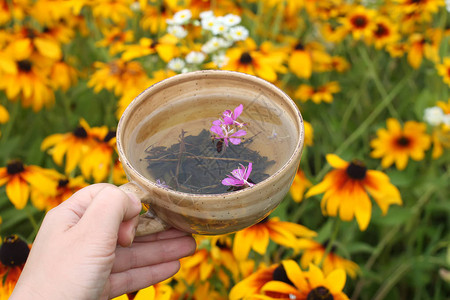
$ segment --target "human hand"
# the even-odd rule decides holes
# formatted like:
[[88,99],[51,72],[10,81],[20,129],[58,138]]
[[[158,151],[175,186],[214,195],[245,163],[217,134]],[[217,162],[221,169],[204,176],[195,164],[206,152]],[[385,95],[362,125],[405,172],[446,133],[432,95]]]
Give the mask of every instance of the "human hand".
[[194,253],[196,245],[195,240],[188,234],[174,229],[134,239],[135,230],[142,204],[135,197],[127,194],[115,186],[108,184],[95,184],[82,189],[60,205],[48,212],[37,235],[22,273],[10,299],[107,299],[138,290],[161,281],[174,275],[179,269],[179,259]]

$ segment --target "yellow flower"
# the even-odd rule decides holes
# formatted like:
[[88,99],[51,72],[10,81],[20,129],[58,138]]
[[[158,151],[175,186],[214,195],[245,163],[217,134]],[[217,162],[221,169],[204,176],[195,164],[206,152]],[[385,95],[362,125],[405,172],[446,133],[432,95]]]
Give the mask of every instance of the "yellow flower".
[[13,101],[21,98],[23,107],[31,107],[35,112],[40,110],[45,106],[50,106],[54,101],[54,94],[49,85],[50,84],[47,75],[47,71],[39,68],[30,60],[18,60],[12,65],[7,63],[8,72],[3,72],[0,82],[0,90],[4,90],[8,99]]
[[436,126],[433,130],[432,137],[433,149],[432,154],[432,158],[436,159],[443,155],[444,149],[450,149],[450,126],[446,124],[441,124],[440,126]]
[[52,65],[51,70],[49,75],[50,83],[54,89],[60,88],[64,91],[66,91],[73,85],[77,82],[77,78],[78,74],[77,70],[75,69],[66,62],[62,60],[56,62]]
[[310,146],[312,146],[313,145],[314,131],[312,126],[310,122],[304,121],[305,137],[305,145]]
[[289,54],[288,63],[289,69],[298,77],[307,79],[311,77],[313,68],[312,54],[310,49],[308,49],[303,43],[299,42],[295,44],[290,55]]
[[433,13],[437,13],[440,7],[445,6],[445,0],[428,0],[424,1],[404,0],[394,0],[394,3],[396,3],[397,9],[396,7],[397,14],[407,15],[414,14],[418,15],[422,21],[430,21]]
[[63,176],[58,176],[56,190],[54,195],[49,195],[48,192],[44,193],[40,191],[35,189],[31,191],[31,201],[33,205],[40,210],[48,211],[53,208],[57,206],[66,200],[71,196],[77,191],[88,185],[81,176],[73,178],[66,177],[62,175]]
[[2,105],[0,105],[0,124],[3,124],[9,121],[9,116],[10,118],[8,110]]
[[377,16],[374,20],[375,26],[376,26],[372,36],[367,40],[369,44],[373,43],[376,49],[380,49],[388,45],[393,44],[399,40],[400,36],[398,32],[398,26],[392,22],[392,20],[384,16]]
[[301,268],[306,269],[311,263],[317,265],[322,264],[322,268],[325,275],[330,273],[336,269],[341,269],[345,271],[350,277],[355,278],[359,270],[359,265],[338,255],[334,251],[334,246],[332,247],[330,252],[323,258],[326,250],[327,244],[323,245],[313,240],[309,239],[300,239],[298,245],[298,249],[302,251],[300,262]]
[[102,40],[96,42],[96,46],[102,47],[109,48],[109,53],[112,55],[122,52],[126,48],[125,43],[133,41],[133,31],[129,30],[125,30],[119,27],[114,27],[102,30],[104,37]]
[[113,168],[112,173],[112,177],[113,183],[117,185],[121,185],[126,183],[129,181],[128,180],[122,165],[120,161],[117,159],[116,158]]
[[169,283],[170,280],[165,280],[165,281],[155,284],[151,286],[130,294],[125,294],[112,299],[114,300],[170,300],[173,294],[173,290]]
[[376,14],[375,10],[365,8],[364,6],[359,5],[351,9],[350,9],[346,16],[339,19],[341,23],[347,31],[351,33],[354,39],[359,40],[363,38],[371,38],[375,30],[376,32],[376,25],[373,21]]
[[12,19],[17,20],[23,20],[26,15],[26,13],[31,7],[31,5],[30,0],[14,0],[12,1],[2,1],[0,5],[0,25],[6,24],[7,23],[11,21]]
[[371,157],[376,158],[382,158],[381,165],[383,168],[387,168],[395,162],[396,168],[402,170],[406,168],[409,157],[414,160],[419,161],[423,159],[425,155],[425,151],[430,148],[430,138],[426,133],[426,124],[413,121],[409,121],[405,123],[404,128],[402,128],[398,120],[391,118],[387,119],[387,129],[382,128],[377,130],[377,137],[370,142],[371,147],[375,149],[371,152]]
[[56,164],[60,166],[62,165],[64,156],[66,156],[65,173],[68,174],[80,163],[82,159],[94,145],[95,142],[92,136],[91,129],[87,122],[83,119],[81,119],[80,124],[73,132],[61,134],[54,134],[49,136],[44,139],[41,145],[41,150],[45,150],[50,149],[49,152]]
[[[103,126],[98,128],[92,128],[91,133],[96,142],[92,144],[91,148],[82,158],[79,165],[82,173],[85,178],[89,180],[89,179],[93,178],[96,183],[104,181],[110,172],[113,162],[112,158],[115,150],[116,140],[116,131],[108,130],[106,126]],[[97,131],[97,134],[96,134],[92,131]]]
[[139,62],[127,62],[121,59],[120,59],[109,62],[110,63],[95,62],[93,66],[97,69],[88,82],[88,87],[93,87],[95,93],[99,93],[103,89],[113,91],[117,95],[121,95],[127,90],[136,86],[141,86],[146,85],[149,80],[144,70]]
[[236,284],[231,290],[229,294],[229,299],[232,300],[249,299],[250,296],[260,293],[261,288],[268,282],[274,279],[273,276],[275,270],[281,266],[275,264],[268,267],[262,267],[258,270],[241,281]]
[[113,0],[115,1],[107,0],[97,0],[95,4],[92,7],[92,12],[94,17],[107,19],[111,19],[114,23],[118,23],[118,24],[126,22],[127,19],[132,18],[133,14],[130,7],[134,0]]
[[442,64],[438,64],[436,67],[439,75],[443,77],[443,81],[450,87],[450,57],[445,57]]
[[16,235],[11,235],[4,238],[3,242],[0,246],[0,299],[8,299],[12,292],[17,282],[22,271],[30,250],[29,245],[19,237]]
[[178,38],[171,34],[167,34],[158,39],[141,38],[138,44],[134,44],[130,45],[124,47],[124,51],[122,55],[122,59],[126,61],[141,57],[147,56],[152,54],[157,53],[163,61],[168,62],[179,54],[179,51],[177,46]]
[[290,194],[293,200],[298,203],[302,201],[303,200],[303,196],[305,192],[308,187],[312,186],[312,184],[306,177],[304,173],[304,172],[299,169],[297,172],[292,185],[290,188]]
[[297,89],[295,93],[295,97],[300,99],[303,102],[310,100],[317,104],[321,103],[323,101],[329,103],[333,102],[333,94],[338,93],[340,90],[339,82],[333,81],[325,84],[316,88],[305,84],[300,85],[298,89]]
[[267,297],[255,297],[255,299],[329,299],[340,300],[349,299],[342,291],[345,285],[346,279],[345,272],[341,269],[337,269],[325,276],[321,270],[316,266],[310,263],[308,272],[302,271],[298,264],[292,260],[287,260],[282,262],[286,275],[282,280],[273,280],[265,284],[261,289],[261,293]]
[[167,26],[166,20],[173,18],[173,12],[177,7],[171,7],[171,1],[164,1],[159,2],[161,3],[159,7],[151,5],[143,9],[143,15],[140,21],[140,24],[143,29],[148,30],[152,33],[164,32],[166,30]]
[[424,57],[436,63],[439,61],[439,50],[442,38],[442,30],[438,29],[429,29],[425,34],[419,33],[414,33],[409,36],[408,43],[409,48],[407,58],[408,62],[414,69],[418,69],[420,66]]
[[269,52],[261,46],[259,50],[256,45],[256,44],[252,39],[248,38],[241,46],[228,49],[226,54],[228,61],[221,69],[227,70],[236,71],[258,76],[268,81],[273,82],[277,81],[277,72],[285,72],[285,67],[282,65],[286,58],[286,53],[276,50]]
[[27,203],[30,195],[30,191],[37,189],[43,193],[50,194],[56,190],[57,183],[53,178],[55,177],[56,171],[48,169],[44,169],[38,166],[30,165],[29,166],[25,165],[19,160],[13,160],[8,163],[6,167],[0,168],[0,186],[6,185],[6,192],[7,196],[16,209],[23,209]]
[[70,17],[72,12],[71,7],[69,1],[40,0],[35,2],[31,10],[30,8],[29,14],[43,26],[53,26],[57,24],[62,25],[60,21]]
[[339,218],[345,221],[350,221],[355,217],[360,229],[364,231],[368,226],[371,218],[372,206],[369,195],[372,197],[381,209],[383,215],[387,213],[388,209],[391,204],[402,204],[400,193],[396,187],[390,183],[389,177],[380,171],[368,170],[362,162],[356,160],[349,163],[343,160],[336,155],[332,154],[328,154],[326,158],[329,164],[335,169],[329,172],[320,183],[310,188],[306,194],[307,197],[325,193],[321,201],[322,213],[331,216],[336,216],[339,210]]
[[291,248],[294,248],[297,243],[297,239],[300,237],[306,237],[308,238],[316,236],[315,232],[301,225],[295,223],[279,221],[278,217],[270,218],[267,217],[257,224],[237,232],[235,235],[233,246],[233,253],[238,260],[245,260],[252,249],[256,252],[262,255],[265,253],[269,243],[269,239],[280,245]]

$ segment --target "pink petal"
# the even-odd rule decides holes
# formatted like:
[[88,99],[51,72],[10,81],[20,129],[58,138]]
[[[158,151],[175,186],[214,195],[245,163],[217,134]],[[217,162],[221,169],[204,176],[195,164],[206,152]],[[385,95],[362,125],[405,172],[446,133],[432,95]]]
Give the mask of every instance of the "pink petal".
[[243,177],[246,181],[248,179],[250,174],[251,174],[252,170],[252,163],[249,163],[248,168],[247,166],[247,170]]
[[222,120],[220,119],[213,121],[212,124],[218,126],[222,125]]
[[223,185],[232,186],[239,186],[243,185],[243,182],[240,180],[233,178],[230,177],[223,179],[222,182]]
[[230,125],[232,125],[234,122],[233,118],[232,118],[228,116],[224,116],[224,119],[223,124]]
[[235,120],[240,116],[243,111],[243,106],[241,103],[239,106],[234,109],[234,113],[233,118]]
[[229,138],[230,142],[235,145],[237,145],[241,143],[241,140],[238,138]]
[[215,125],[210,128],[210,131],[218,135],[222,138],[224,137],[224,135],[222,127],[217,125]]
[[239,130],[235,133],[231,135],[234,137],[238,137],[246,135],[248,133],[244,130]]

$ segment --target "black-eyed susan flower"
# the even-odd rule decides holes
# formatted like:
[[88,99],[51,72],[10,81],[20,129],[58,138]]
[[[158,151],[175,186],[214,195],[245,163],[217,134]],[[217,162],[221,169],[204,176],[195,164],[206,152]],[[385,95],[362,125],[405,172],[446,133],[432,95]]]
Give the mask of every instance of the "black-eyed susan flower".
[[349,163],[343,160],[334,154],[328,154],[326,158],[328,162],[334,169],[328,173],[320,183],[310,188],[306,194],[307,197],[325,193],[321,201],[322,214],[330,216],[337,216],[338,212],[341,220],[350,221],[355,217],[361,231],[364,231],[368,226],[371,218],[372,206],[369,195],[372,197],[381,209],[383,215],[387,213],[389,206],[393,204],[402,205],[400,193],[396,187],[390,183],[389,177],[380,171],[372,170],[368,170],[364,164],[360,161],[355,160]]
[[447,84],[450,88],[450,57],[446,57],[444,58],[443,59],[443,63],[436,66],[438,73],[442,78],[443,76],[443,82]]
[[92,144],[90,149],[81,160],[79,166],[84,177],[89,180],[89,179],[93,178],[95,182],[103,182],[111,171],[113,164],[113,155],[115,151],[116,139],[116,134],[115,130],[110,130],[105,126],[92,128],[91,133],[96,142]]
[[78,78],[78,71],[67,62],[63,60],[59,60],[52,65],[49,76],[50,80],[50,85],[55,89],[60,89],[66,91],[77,82]]
[[329,274],[336,269],[342,269],[351,277],[355,279],[359,271],[359,266],[354,262],[350,260],[344,258],[335,253],[335,246],[331,247],[331,251],[324,257],[327,247],[327,243],[322,244],[310,239],[300,239],[298,245],[298,249],[302,252],[300,260],[300,264],[301,268],[306,269],[311,263],[315,265],[320,265],[322,262],[322,269],[325,275]]
[[398,26],[389,18],[385,16],[379,15],[374,18],[375,28],[373,35],[366,41],[370,44],[373,43],[376,49],[380,49],[389,45],[396,43],[400,39],[400,35],[398,32]]
[[121,185],[127,183],[128,181],[127,177],[123,168],[123,166],[119,160],[117,158],[114,163],[112,173],[112,177],[113,183],[117,185]]
[[333,100],[333,94],[337,93],[341,90],[337,81],[332,81],[316,88],[312,86],[305,84],[301,84],[295,92],[295,98],[299,99],[303,102],[310,100],[317,104],[321,103],[322,101],[330,104]]
[[13,65],[8,64],[8,71],[2,73],[2,79],[0,82],[0,90],[4,90],[8,99],[14,101],[20,98],[24,107],[31,107],[35,111],[39,111],[45,106],[47,107],[53,104],[54,100],[54,93],[50,87],[50,83],[47,75],[48,70],[39,68],[30,60],[15,60]]
[[139,62],[133,61],[128,62],[121,59],[117,59],[108,63],[98,62],[93,63],[96,70],[88,82],[88,87],[93,87],[95,93],[99,93],[103,89],[113,91],[117,95],[122,95],[126,90],[135,86],[141,86],[146,84],[149,80],[147,75],[142,66]]
[[381,165],[383,168],[387,168],[395,163],[397,169],[402,170],[406,168],[409,158],[418,161],[422,160],[425,155],[425,151],[430,148],[431,141],[429,136],[426,132],[426,124],[424,123],[413,121],[406,121],[403,128],[397,119],[390,118],[386,121],[387,129],[382,128],[377,130],[377,137],[369,142],[372,148],[371,157],[376,158],[382,158]]
[[240,44],[240,46],[231,48],[227,50],[226,54],[228,61],[223,65],[222,69],[227,70],[236,71],[258,76],[270,82],[275,82],[278,76],[276,72],[285,72],[286,70],[283,64],[286,58],[286,53],[278,50],[274,50],[270,52],[264,51],[260,48],[258,48],[256,44],[252,39],[248,38],[245,42]]
[[44,193],[40,190],[34,189],[31,192],[31,201],[34,207],[38,208],[39,210],[43,210],[48,211],[53,208],[57,206],[66,200],[76,192],[86,186],[87,184],[82,176],[78,176],[73,178],[64,176],[58,176],[56,190],[50,194],[48,192]]
[[301,202],[303,199],[304,194],[307,188],[308,188],[313,185],[312,184],[305,175],[303,171],[299,169],[297,172],[289,191],[292,198],[295,202]]
[[[176,8],[177,4],[170,1],[162,0],[159,6],[153,5],[149,5],[142,9],[143,14],[141,19],[140,24],[143,29],[148,30],[153,33],[162,32],[166,30],[167,26],[166,19],[171,19],[173,16],[173,12]],[[174,7],[171,6],[174,5]]]
[[359,40],[363,38],[372,38],[373,33],[376,29],[376,26],[373,20],[376,14],[376,10],[369,9],[361,5],[357,5],[357,6],[349,10],[347,14],[343,17],[339,18],[340,22],[348,32],[352,34],[352,35],[355,40]]
[[4,167],[0,168],[0,186],[6,185],[6,193],[8,198],[17,209],[22,209],[27,205],[31,190],[36,189],[43,193],[52,194],[56,189],[57,182],[54,179],[57,173],[55,170],[40,168],[42,167],[31,165],[25,165],[19,160],[12,160]]
[[108,48],[111,55],[114,55],[121,52],[125,49],[125,45],[133,40],[133,32],[130,30],[125,30],[119,27],[114,27],[110,28],[106,28],[102,30],[104,38],[96,42],[96,46]]
[[14,19],[19,21],[23,20],[26,15],[26,12],[31,8],[32,4],[30,0],[17,0],[13,1],[0,1],[0,26],[7,23]]
[[179,50],[177,46],[178,38],[171,34],[166,34],[158,39],[142,38],[140,39],[138,44],[134,44],[128,45],[124,47],[124,51],[122,55],[122,60],[128,61],[133,59],[150,55],[157,53],[160,58],[164,61],[167,62],[179,55]]
[[0,247],[0,299],[8,299],[12,292],[18,280],[29,254],[30,249],[28,244],[24,241],[17,235],[11,235],[4,238]]
[[274,273],[277,268],[282,268],[282,266],[275,264],[268,267],[262,266],[255,272],[245,278],[236,284],[231,290],[229,294],[229,299],[234,300],[249,299],[250,296],[260,293],[261,288],[268,282],[274,279]]
[[441,29],[435,29],[429,28],[425,33],[425,34],[417,32],[410,35],[408,41],[408,50],[407,61],[414,69],[418,69],[420,66],[424,57],[436,63],[439,61],[439,50],[442,38],[442,33],[443,33]]
[[98,18],[109,19],[117,24],[124,24],[128,18],[132,18],[133,14],[131,7],[133,0],[116,0],[114,1],[102,1],[100,5],[92,5],[92,11],[93,15]]
[[440,7],[445,6],[445,0],[423,0],[419,1],[411,0],[393,0],[397,7],[398,14],[408,15],[413,14],[418,14],[421,21],[430,21],[433,14],[437,13]]
[[431,137],[433,146],[432,154],[432,158],[436,159],[443,155],[444,149],[450,149],[450,98],[446,103],[443,101],[438,101],[436,106],[425,109],[424,120],[432,126],[432,133]]
[[286,273],[284,280],[273,280],[265,284],[261,289],[261,294],[265,296],[261,298],[255,297],[257,299],[294,299],[311,300],[316,299],[339,300],[350,299],[342,291],[345,285],[346,279],[346,273],[341,269],[337,269],[326,275],[316,266],[311,263],[307,272],[303,271],[302,270],[297,263],[292,260],[287,260],[282,262],[282,264]]
[[92,148],[96,142],[92,136],[91,132],[91,128],[87,122],[83,119],[81,119],[78,127],[71,132],[54,134],[49,136],[44,139],[41,145],[41,151],[49,150],[49,153],[57,165],[62,166],[64,157],[66,157],[65,164],[65,173],[68,174],[75,169],[82,159]]
[[302,225],[290,222],[280,221],[278,217],[270,218],[266,217],[265,219],[252,226],[237,232],[234,237],[233,250],[235,257],[239,260],[245,260],[252,249],[256,252],[262,255],[265,253],[270,241],[271,240],[280,245],[290,248],[294,248],[299,237],[310,238],[316,236],[316,232],[309,229]]
[[307,79],[311,77],[313,69],[313,64],[312,50],[305,46],[305,44],[300,41],[294,44],[291,54],[289,55],[288,62],[289,69],[297,76],[300,78],[305,78]]

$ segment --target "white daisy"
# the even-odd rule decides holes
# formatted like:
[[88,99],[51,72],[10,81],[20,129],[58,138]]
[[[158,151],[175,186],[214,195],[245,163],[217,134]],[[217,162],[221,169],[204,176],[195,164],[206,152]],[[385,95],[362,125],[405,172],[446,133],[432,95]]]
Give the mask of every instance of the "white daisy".
[[186,9],[179,11],[174,14],[173,19],[172,19],[175,24],[180,25],[185,24],[191,19],[192,15],[191,11],[189,9]]
[[181,39],[187,36],[188,33],[182,26],[178,25],[172,25],[168,27],[167,30],[168,33],[173,35]]
[[222,21],[226,26],[231,27],[240,23],[241,21],[241,17],[237,15],[231,14],[226,14],[228,15],[224,16]]
[[214,27],[217,22],[217,19],[213,16],[209,16],[211,17],[202,18],[201,21],[201,25],[204,30],[207,30],[211,31],[213,27]]
[[192,51],[186,55],[185,59],[187,63],[192,64],[200,64],[204,61],[206,57],[204,53],[197,51]]
[[442,123],[443,123],[445,115],[443,111],[440,107],[434,106],[435,107],[426,108],[424,112],[424,120],[428,123],[433,126],[436,126]]
[[241,41],[247,39],[249,32],[245,27],[241,26],[236,26],[229,29],[229,35],[233,41]]
[[220,53],[212,56],[212,61],[220,68],[224,66],[228,63],[229,58],[224,54],[226,53]]
[[172,70],[175,71],[181,71],[185,66],[185,61],[183,59],[179,58],[174,58],[168,62],[167,67]]
[[201,13],[200,13],[199,17],[200,15],[200,19],[205,19],[207,18],[214,17],[214,15],[213,11],[209,10],[210,11],[205,11]]

